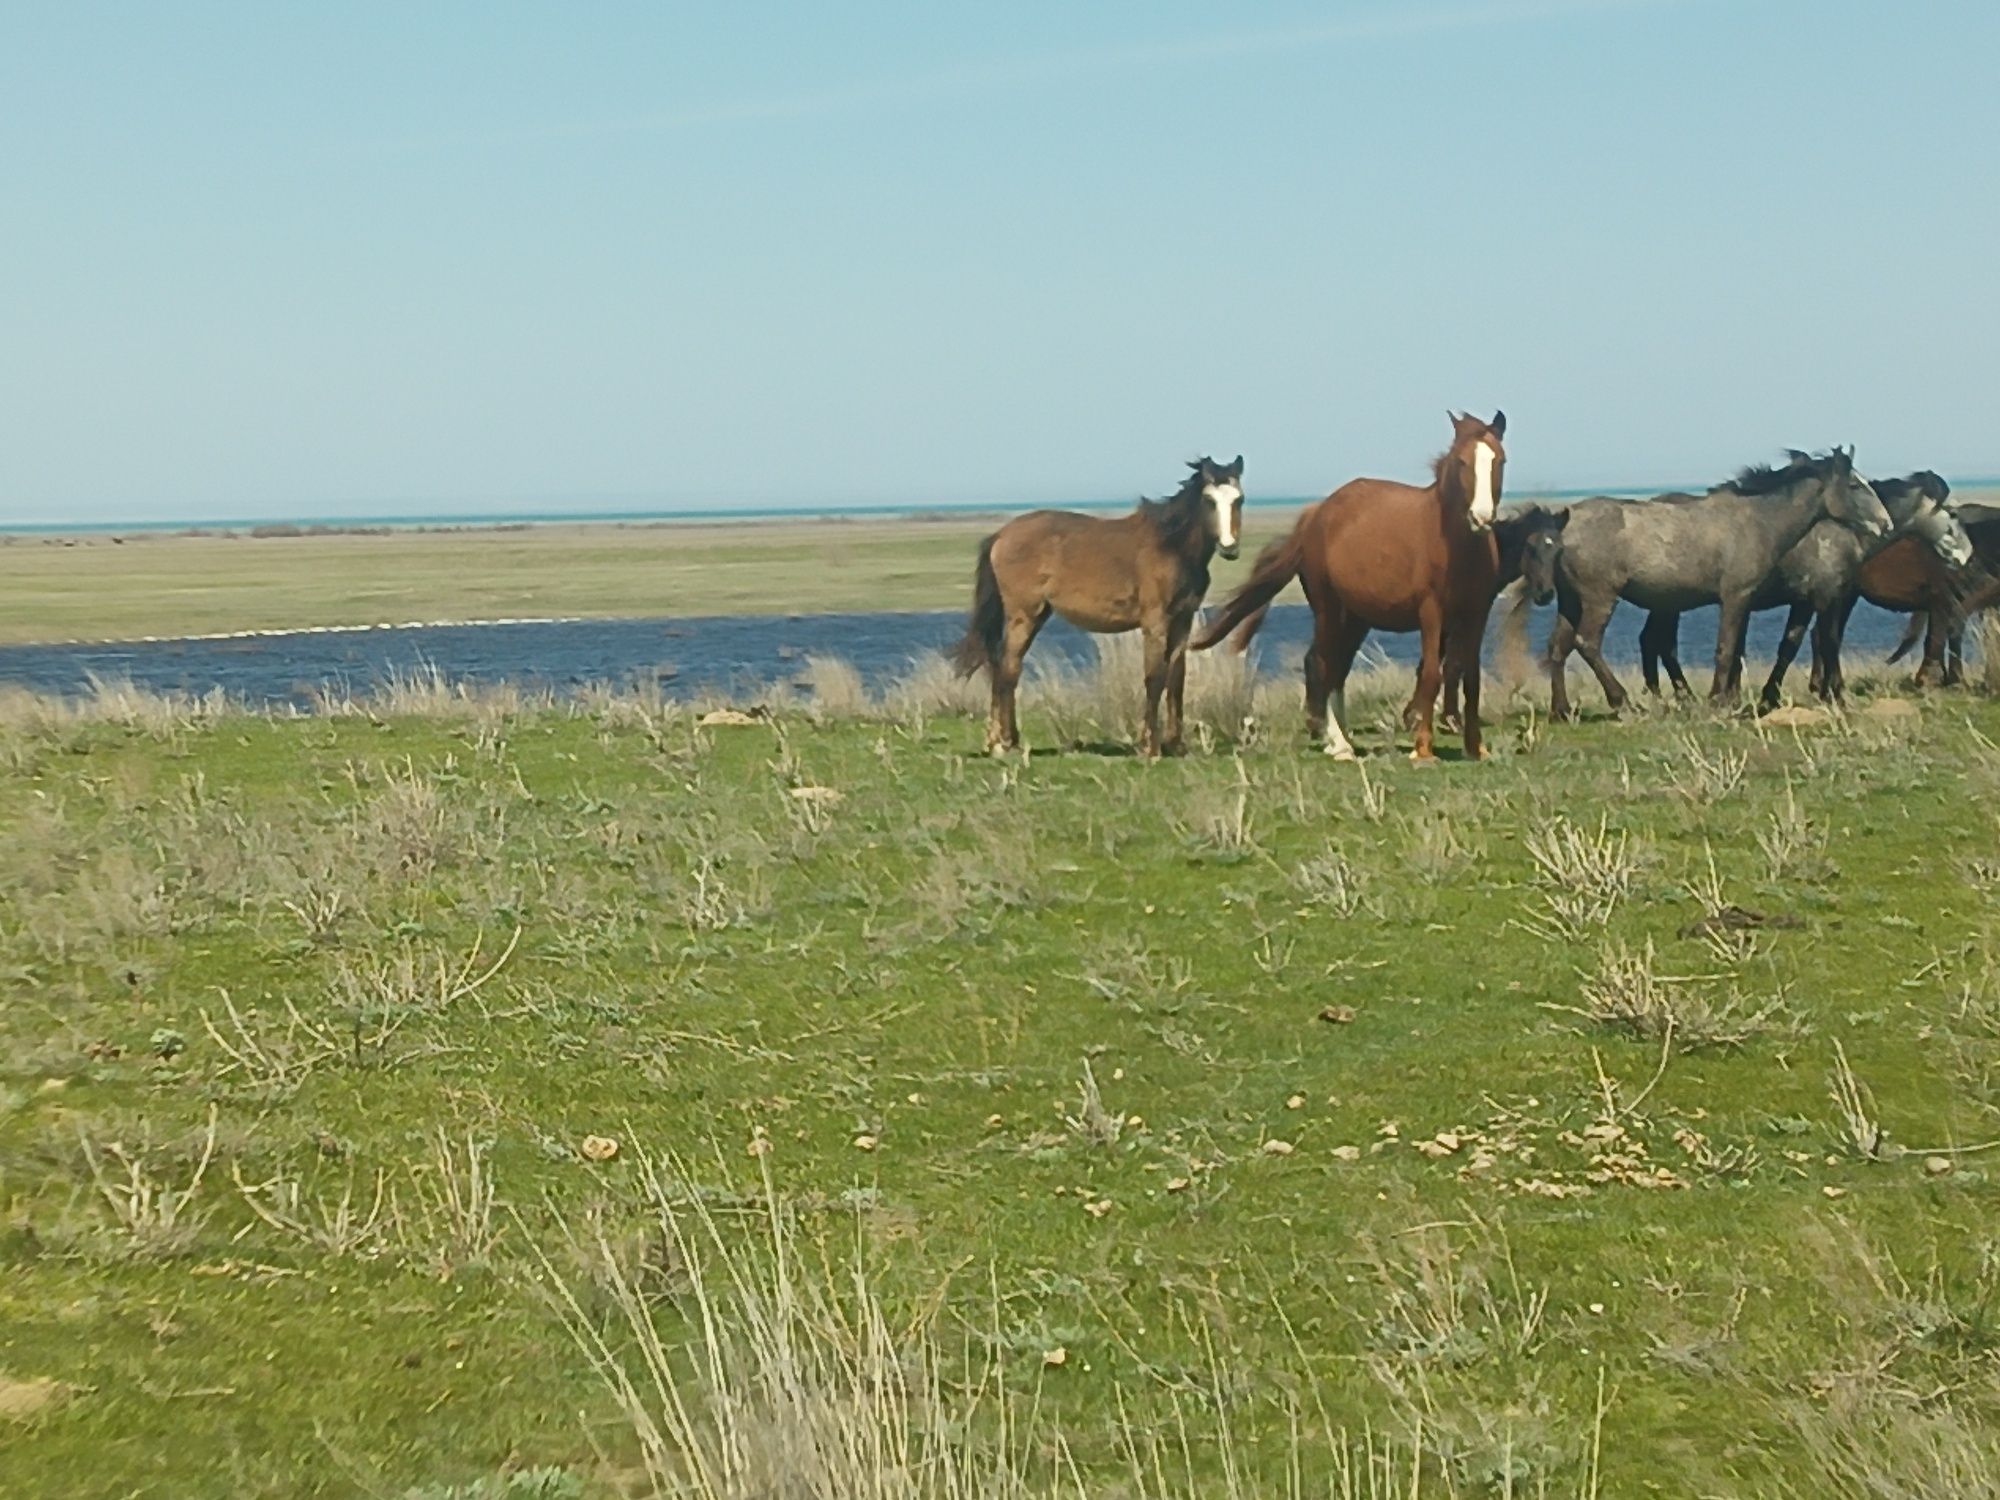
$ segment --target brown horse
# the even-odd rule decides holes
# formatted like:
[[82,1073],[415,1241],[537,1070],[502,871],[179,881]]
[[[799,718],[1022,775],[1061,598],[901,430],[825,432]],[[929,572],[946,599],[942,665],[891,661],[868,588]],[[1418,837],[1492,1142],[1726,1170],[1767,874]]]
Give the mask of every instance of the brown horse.
[[[1140,755],[1180,752],[1186,647],[1193,620],[1208,587],[1210,558],[1217,552],[1233,560],[1239,548],[1243,458],[1225,465],[1205,457],[1194,462],[1178,493],[1166,501],[1141,500],[1135,512],[1112,520],[1046,509],[1017,517],[981,543],[969,628],[951,655],[962,676],[987,668],[992,692],[986,741],[989,752],[1019,748],[1015,696],[1025,654],[1053,611],[1084,630],[1105,633],[1139,629],[1144,633],[1146,705]],[[1165,727],[1162,733],[1160,703],[1166,697]]]
[[1326,753],[1344,761],[1356,756],[1345,724],[1345,685],[1355,654],[1370,629],[1421,632],[1421,659],[1415,697],[1415,761],[1434,760],[1432,718],[1439,689],[1447,675],[1464,680],[1464,747],[1468,759],[1482,758],[1477,655],[1497,586],[1500,559],[1492,530],[1501,489],[1505,416],[1497,412],[1491,422],[1451,413],[1455,436],[1449,449],[1435,461],[1433,483],[1422,487],[1373,478],[1354,479],[1302,513],[1289,536],[1264,549],[1246,582],[1194,645],[1206,650],[1251,620],[1294,577],[1300,578],[1314,614],[1315,636],[1306,658],[1306,710],[1310,732],[1324,736]]
[[1975,502],[1955,509],[1974,548],[1974,561],[1966,571],[1953,572],[1928,548],[1907,537],[1882,549],[1866,562],[1859,577],[1861,596],[1881,608],[1912,614],[1905,636],[1887,660],[1892,664],[1902,660],[1921,637],[1924,652],[1913,681],[1921,687],[1935,680],[1949,687],[1962,679],[1964,623],[1969,616],[1997,602],[1989,581],[2000,568],[2000,509]]

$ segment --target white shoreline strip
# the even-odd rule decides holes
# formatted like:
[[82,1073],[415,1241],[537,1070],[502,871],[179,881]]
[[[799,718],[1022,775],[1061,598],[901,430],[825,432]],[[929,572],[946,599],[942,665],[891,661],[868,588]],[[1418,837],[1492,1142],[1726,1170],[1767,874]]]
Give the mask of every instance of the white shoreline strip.
[[0,655],[10,650],[208,642],[245,639],[502,626],[632,622],[685,623],[692,620],[727,620],[790,619],[809,616],[957,614],[953,605],[940,606],[866,610],[768,611],[707,616],[665,615],[654,616],[588,615],[509,617],[262,628],[166,636],[152,635],[93,638],[62,638],[0,642]]
[[102,638],[71,638],[32,641],[0,642],[0,649],[176,643],[319,635],[350,634],[454,628],[581,623],[606,618],[597,616],[551,616],[388,622],[370,624],[256,628],[228,631],[167,636],[149,635]]

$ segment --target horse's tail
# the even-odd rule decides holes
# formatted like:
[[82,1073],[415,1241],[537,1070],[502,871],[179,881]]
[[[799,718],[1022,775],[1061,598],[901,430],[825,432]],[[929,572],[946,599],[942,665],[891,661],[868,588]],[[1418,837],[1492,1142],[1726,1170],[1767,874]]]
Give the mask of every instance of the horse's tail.
[[1298,575],[1304,558],[1300,527],[1296,526],[1288,535],[1266,546],[1254,563],[1250,578],[1226,601],[1216,619],[1205,627],[1192,644],[1195,650],[1208,650],[1235,632],[1234,648],[1239,652],[1246,650],[1275,596]]
[[1910,613],[1902,639],[1888,658],[1888,663],[1892,665],[1902,660],[1917,644],[1923,637],[1929,625],[1929,611],[1920,610]]
[[968,677],[999,659],[1004,639],[1004,606],[990,556],[997,533],[981,541],[975,578],[974,597],[965,633],[948,654],[957,675]]
[[1499,680],[1509,691],[1525,682],[1533,670],[1534,660],[1529,647],[1528,626],[1533,600],[1525,579],[1517,578],[1502,589],[1495,602],[1512,598],[1500,620],[1496,635],[1495,663]]
[[1247,651],[1252,640],[1264,622],[1271,606],[1267,603],[1256,608],[1236,626],[1230,644],[1232,649],[1239,654]]

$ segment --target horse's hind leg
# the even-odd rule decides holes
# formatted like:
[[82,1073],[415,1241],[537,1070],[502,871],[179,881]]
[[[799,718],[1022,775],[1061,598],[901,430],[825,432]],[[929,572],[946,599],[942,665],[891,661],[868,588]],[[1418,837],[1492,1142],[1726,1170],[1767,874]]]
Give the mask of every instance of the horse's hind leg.
[[1048,609],[1046,605],[1032,613],[1009,611],[999,657],[991,666],[991,698],[986,744],[989,753],[1017,749],[1020,743],[1016,706],[1016,693],[1025,655],[1048,616]]
[[1323,606],[1316,600],[1313,605],[1313,638],[1307,649],[1304,665],[1305,689],[1305,709],[1309,737],[1320,740],[1327,735],[1328,698],[1332,682],[1332,664],[1341,626],[1337,604]]
[[1649,613],[1641,629],[1640,638],[1643,676],[1646,690],[1656,696],[1659,692],[1659,673],[1663,667],[1678,697],[1691,695],[1678,659],[1678,646],[1680,615],[1678,611],[1654,611]]
[[1802,644],[1808,624],[1815,617],[1811,605],[1794,604],[1789,611],[1786,627],[1778,647],[1772,669],[1762,690],[1760,700],[1765,709],[1774,708],[1779,704],[1783,681]]
[[[1639,638],[1642,678],[1645,691],[1656,696],[1659,692],[1659,666],[1664,653],[1661,647],[1661,641],[1668,617],[1664,611],[1650,611],[1641,626]],[[1677,629],[1677,616],[1673,621]]]
[[1663,626],[1659,643],[1661,665],[1673,687],[1677,698],[1684,699],[1693,697],[1692,691],[1686,680],[1678,654],[1679,628],[1680,616],[1675,612]]
[[1317,616],[1313,651],[1319,658],[1317,681],[1323,696],[1318,704],[1324,752],[1338,762],[1357,759],[1355,749],[1349,737],[1345,699],[1345,686],[1355,655],[1367,633],[1367,626],[1355,622],[1335,609]]
[[1934,680],[1946,681],[1948,644],[1951,631],[1940,609],[1932,608],[1927,615],[1922,660],[1912,679],[1913,686],[1928,686]]

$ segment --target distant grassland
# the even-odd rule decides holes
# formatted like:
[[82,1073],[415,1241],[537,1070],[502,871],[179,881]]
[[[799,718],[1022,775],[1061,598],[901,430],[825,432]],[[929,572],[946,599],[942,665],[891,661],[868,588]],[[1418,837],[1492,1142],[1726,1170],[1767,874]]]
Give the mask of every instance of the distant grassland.
[[17,536],[0,541],[0,642],[186,635],[258,629],[534,616],[650,616],[955,607],[968,599],[976,544],[997,522],[989,516],[941,521],[871,520],[639,525],[591,524],[285,537],[148,535]]
[[[79,533],[63,537],[0,533],[0,642],[127,639],[304,627],[555,616],[644,617],[959,608],[968,602],[977,541],[997,527],[1004,512],[932,518],[662,523],[589,523],[286,536]],[[1249,553],[1283,532],[1296,514],[1291,507],[1252,507],[1245,520]],[[1226,589],[1248,564],[1217,564],[1215,590]]]
[[1413,770],[1394,747],[1407,674],[1371,674],[1354,701],[1366,762],[1337,768],[1302,743],[1292,682],[1256,687],[1237,658],[1196,662],[1188,759],[1145,765],[1127,756],[1137,691],[1129,650],[1102,676],[1035,682],[1024,705],[1031,760],[978,758],[977,687],[919,676],[871,704],[851,672],[820,663],[811,700],[706,725],[700,708],[592,692],[562,703],[420,684],[316,718],[258,717],[109,690],[77,706],[0,692],[0,1487],[11,1495],[368,1496],[388,1500],[837,1497],[841,1500],[1469,1500],[1473,1497],[1989,1497],[2000,1447],[2000,873],[1994,839],[2000,704],[1953,692],[1795,732],[1692,708],[1554,728],[1519,714],[1495,726],[1493,762]]

